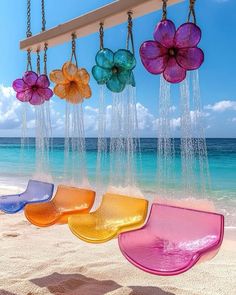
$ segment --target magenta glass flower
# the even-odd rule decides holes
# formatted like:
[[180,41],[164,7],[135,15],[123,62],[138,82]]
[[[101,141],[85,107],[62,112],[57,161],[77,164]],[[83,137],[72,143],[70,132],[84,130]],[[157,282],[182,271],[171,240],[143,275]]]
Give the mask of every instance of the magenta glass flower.
[[199,48],[197,46],[201,38],[201,31],[199,27],[193,23],[185,23],[176,30],[174,23],[169,20],[162,20],[156,27],[154,33],[154,41],[147,41],[142,44],[140,48],[140,54],[143,65],[151,74],[159,74],[163,73],[164,79],[171,83],[179,83],[185,79],[187,71],[198,69],[204,61],[204,52]]
[[26,71],[22,79],[17,79],[13,82],[12,86],[14,90],[15,90],[17,94],[16,95],[17,99],[21,101],[22,102],[28,102],[33,105],[40,105],[49,100],[53,95],[53,91],[48,87],[50,86],[50,82],[47,76],[48,75],[41,74],[43,75],[38,75],[38,74],[32,71]]

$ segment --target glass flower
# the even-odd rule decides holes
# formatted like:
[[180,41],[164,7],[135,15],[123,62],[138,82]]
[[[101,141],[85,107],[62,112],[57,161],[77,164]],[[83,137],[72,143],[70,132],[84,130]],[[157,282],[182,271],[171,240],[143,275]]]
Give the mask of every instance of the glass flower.
[[17,79],[13,82],[12,86],[14,90],[15,90],[17,94],[16,95],[17,99],[21,101],[22,102],[28,102],[33,105],[40,105],[49,100],[53,95],[53,91],[49,88],[50,84],[50,82],[47,76],[48,75],[39,75],[36,73],[32,71],[26,71],[22,79]]
[[154,33],[154,41],[147,41],[142,44],[140,48],[140,54],[143,65],[151,74],[159,74],[163,73],[164,79],[171,83],[178,83],[184,80],[186,76],[186,71],[198,69],[204,61],[204,52],[199,48],[197,46],[201,38],[201,31],[199,27],[193,23],[186,23],[182,25],[176,30],[174,23],[169,20],[162,20],[156,27]]
[[79,69],[76,65],[69,61],[64,64],[61,70],[55,70],[50,73],[50,77],[51,81],[55,83],[54,91],[55,95],[56,95],[62,99],[66,99],[69,103],[75,104],[82,103],[85,98],[90,98],[92,94],[90,86],[89,87],[90,76],[87,71],[83,68]]
[[133,54],[129,50],[121,49],[114,53],[109,49],[101,49],[96,56],[96,65],[93,67],[92,72],[93,76],[99,85],[105,84],[110,91],[118,93],[123,91],[126,85],[131,85],[135,88],[135,81],[133,71],[136,65],[136,60]]

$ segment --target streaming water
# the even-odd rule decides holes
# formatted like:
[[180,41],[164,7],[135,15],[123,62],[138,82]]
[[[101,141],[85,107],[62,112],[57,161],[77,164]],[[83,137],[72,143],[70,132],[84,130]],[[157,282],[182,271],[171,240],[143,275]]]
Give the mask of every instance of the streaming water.
[[50,148],[51,136],[51,127],[50,114],[49,116],[50,110],[49,111],[48,101],[43,104],[38,106],[35,106],[35,135],[36,157],[36,165],[35,178],[36,178],[42,181],[52,181],[52,178],[50,170],[49,159]]
[[137,186],[136,175],[137,162],[136,164],[137,155],[140,152],[138,136],[137,119],[137,113],[136,92],[131,85],[121,93],[114,93],[113,96],[111,118],[111,129],[110,152],[110,187],[115,187],[121,193],[140,195],[142,195]]
[[64,177],[67,184],[73,185],[85,188],[89,186],[87,174],[86,163],[86,157],[85,155],[86,151],[85,142],[84,123],[83,108],[82,104],[72,104],[66,103],[65,126],[65,150],[64,161],[65,159],[64,168]]
[[173,185],[175,181],[175,173],[174,175],[175,167],[175,148],[172,130],[171,109],[171,100],[170,85],[161,75],[160,82],[159,107],[159,117],[157,127],[158,125],[158,155],[157,159],[158,171],[158,188],[159,194],[167,196],[171,191],[170,189]]
[[105,171],[105,170],[107,166],[107,161],[109,160],[108,155],[108,140],[106,136],[107,122],[107,111],[106,107],[105,90],[105,86],[101,85],[103,86],[100,86],[99,97],[99,101],[98,122],[98,132],[97,151],[97,155],[96,176],[96,183],[97,191],[100,195],[104,194],[107,188],[108,183],[107,176],[108,171]]

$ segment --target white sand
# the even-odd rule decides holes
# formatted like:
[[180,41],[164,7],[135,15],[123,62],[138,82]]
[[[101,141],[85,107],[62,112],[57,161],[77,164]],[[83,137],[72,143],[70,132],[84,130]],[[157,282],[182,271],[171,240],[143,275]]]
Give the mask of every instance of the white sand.
[[141,271],[127,262],[119,251],[117,240],[101,245],[93,245],[84,243],[73,236],[66,225],[41,229],[29,224],[26,220],[23,213],[12,215],[0,214],[0,295],[42,295],[51,294],[58,295],[62,294],[71,295],[143,295],[172,295],[176,294],[187,295],[236,295],[236,233],[233,229],[227,230],[223,246],[219,254],[211,261],[197,266],[186,273],[175,277],[160,277],[151,275]]

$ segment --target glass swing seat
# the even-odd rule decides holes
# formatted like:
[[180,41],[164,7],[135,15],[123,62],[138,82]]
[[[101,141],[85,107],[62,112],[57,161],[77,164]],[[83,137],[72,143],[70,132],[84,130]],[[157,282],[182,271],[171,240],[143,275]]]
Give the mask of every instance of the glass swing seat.
[[137,198],[114,194],[108,193],[103,196],[103,198],[100,207],[95,211],[90,213],[77,216],[70,216],[69,219],[68,224],[73,234],[83,241],[90,243],[103,243],[108,241],[118,236],[119,233],[128,231],[134,229],[139,228],[145,221],[147,213],[148,205],[148,201],[144,199]]
[[53,194],[54,186],[53,184],[39,181],[35,180],[29,180],[28,183],[26,190],[23,193],[11,195],[6,195],[0,196],[0,211],[2,211],[8,214],[12,214],[16,213],[20,211],[28,204],[38,203],[43,202],[50,200]]
[[149,218],[146,224],[140,229],[124,233],[119,236],[119,246],[121,251],[128,261],[140,269],[146,272],[157,275],[166,276],[178,275],[190,269],[196,264],[213,258],[218,252],[223,240],[224,230],[224,217],[219,214],[165,205],[153,204],[151,210]]
[[83,189],[69,186],[59,185],[56,193],[54,197],[50,202],[35,204],[30,204],[26,206],[24,211],[25,215],[29,222],[35,225],[40,227],[44,227],[51,226],[55,224],[66,224],[68,221],[68,217],[75,214],[79,214],[88,213],[91,209],[93,205],[95,198],[95,192],[91,190]]

